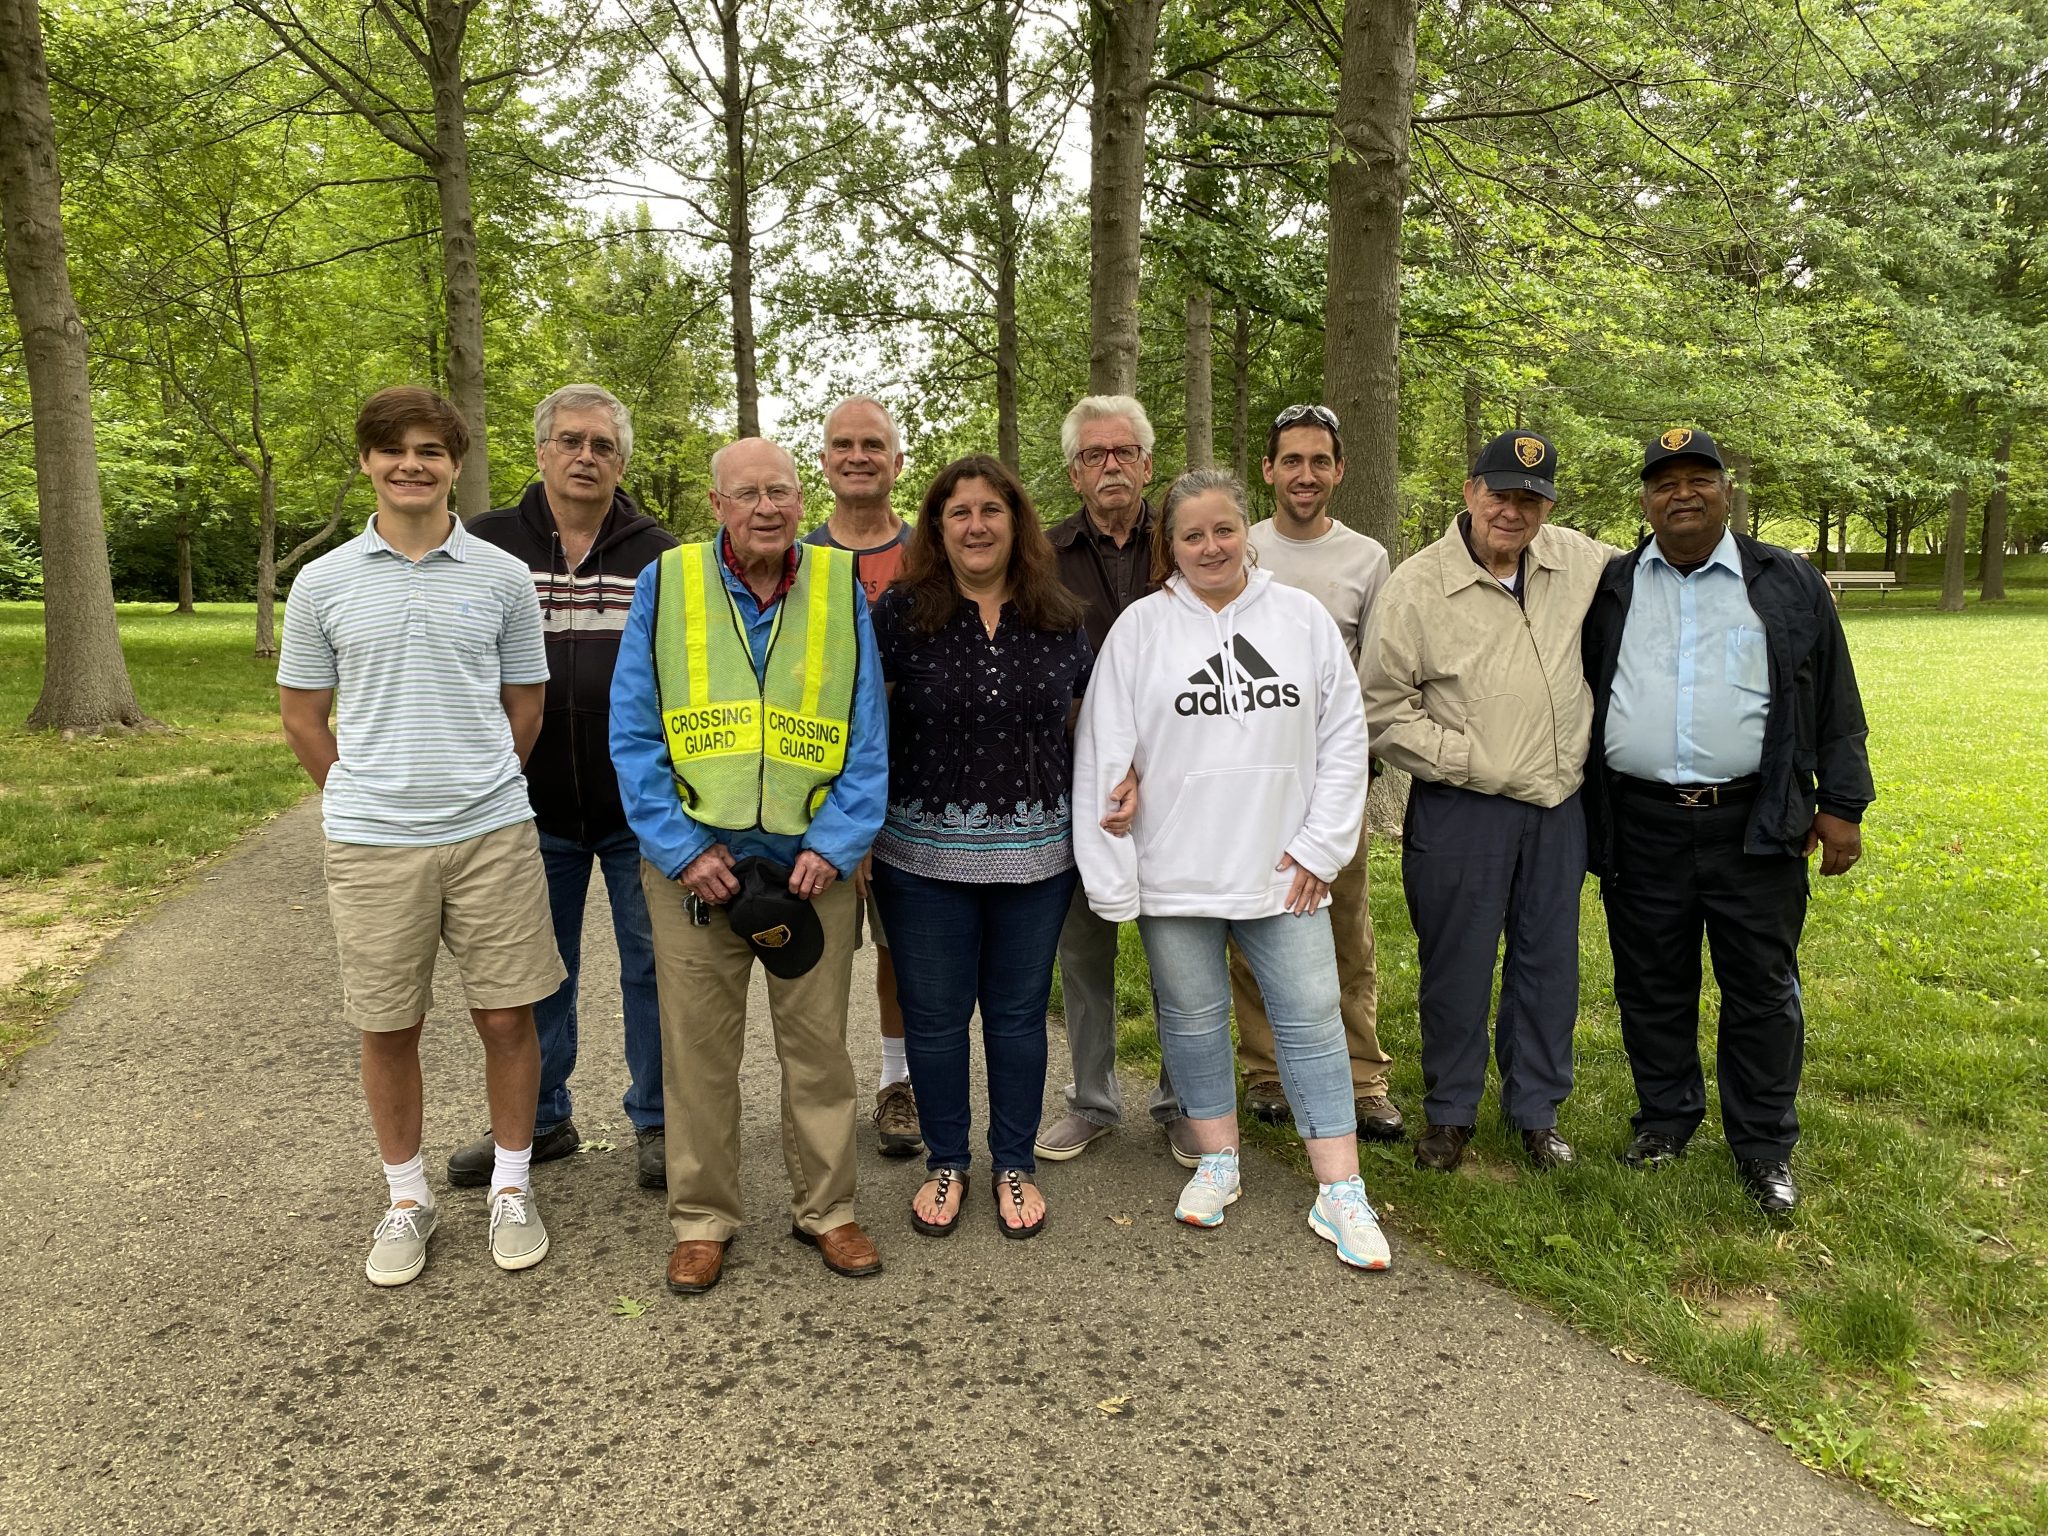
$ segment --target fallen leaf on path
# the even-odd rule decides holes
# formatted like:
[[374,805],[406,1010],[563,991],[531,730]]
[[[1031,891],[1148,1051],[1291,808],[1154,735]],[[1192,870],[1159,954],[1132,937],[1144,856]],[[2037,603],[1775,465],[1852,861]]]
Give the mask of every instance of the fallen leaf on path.
[[1107,1217],[1111,1222],[1122,1227],[1130,1227],[1133,1223],[1133,1218],[1126,1214],[1114,1214]]
[[1128,1394],[1103,1399],[1097,1402],[1095,1408],[1106,1417],[1114,1417],[1122,1414],[1130,1400]]
[[1577,1490],[1574,1494],[1588,1504],[1594,1503],[1599,1501],[1599,1496],[1588,1491],[1582,1490]]
[[612,1315],[629,1319],[642,1317],[648,1310],[648,1304],[631,1297],[620,1295],[609,1309]]
[[613,1142],[607,1139],[592,1138],[581,1141],[578,1148],[579,1153],[587,1153],[603,1151],[607,1152],[615,1149]]

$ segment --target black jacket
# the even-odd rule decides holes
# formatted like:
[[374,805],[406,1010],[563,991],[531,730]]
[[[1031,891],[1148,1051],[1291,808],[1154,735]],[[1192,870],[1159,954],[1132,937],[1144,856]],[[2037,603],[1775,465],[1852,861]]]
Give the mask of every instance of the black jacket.
[[1155,517],[1149,503],[1141,503],[1140,515],[1125,543],[1128,579],[1120,591],[1099,548],[1099,536],[1084,507],[1046,531],[1054,550],[1058,574],[1063,585],[1086,605],[1085,625],[1092,652],[1099,656],[1108,631],[1127,606],[1158,589],[1150,578]]
[[549,672],[542,728],[525,768],[529,794],[539,830],[570,840],[592,843],[623,830],[627,823],[609,751],[608,714],[612,676],[636,581],[643,569],[678,541],[619,490],[580,569],[571,573],[541,484],[533,483],[515,506],[491,511],[470,523],[468,531],[522,559],[533,573],[541,608]]
[[[1738,534],[1736,540],[1749,602],[1765,631],[1770,692],[1759,771],[1761,783],[1743,841],[1746,853],[1801,856],[1816,810],[1856,823],[1875,795],[1867,751],[1867,727],[1845,637],[1824,578],[1800,554]],[[1638,549],[1609,562],[1601,577],[1582,634],[1584,668],[1595,704],[1584,793],[1591,868],[1602,877],[1613,874],[1609,789],[1604,756],[1605,727],[1622,635],[1632,598]]]

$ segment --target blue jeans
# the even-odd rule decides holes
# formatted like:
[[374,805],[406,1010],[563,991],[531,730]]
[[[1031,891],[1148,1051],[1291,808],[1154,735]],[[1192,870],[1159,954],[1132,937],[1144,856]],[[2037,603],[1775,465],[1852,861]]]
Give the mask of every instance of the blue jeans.
[[1047,1062],[1046,1014],[1055,949],[1075,885],[1075,871],[1026,884],[956,882],[928,879],[876,861],[872,883],[888,933],[905,1027],[906,1052],[930,1168],[969,1166],[969,1026],[978,1005],[981,1015],[989,1105],[988,1148],[995,1170],[1033,1171]]
[[1162,1053],[1186,1115],[1199,1120],[1236,1114],[1236,1055],[1230,1035],[1230,989],[1226,942],[1233,939],[1256,979],[1272,1024],[1278,1069],[1301,1136],[1305,1139],[1355,1135],[1356,1117],[1331,924],[1327,908],[1305,917],[1286,913],[1250,920],[1176,916],[1141,916],[1138,920],[1152,974]]
[[545,1135],[572,1117],[568,1082],[579,1052],[577,1003],[582,933],[592,861],[595,857],[605,880],[619,957],[625,1055],[630,1081],[622,1106],[637,1132],[664,1124],[660,1029],[650,920],[640,880],[640,850],[632,830],[626,829],[589,844],[539,833],[555,939],[568,976],[556,992],[533,1006],[542,1060],[535,1135]]

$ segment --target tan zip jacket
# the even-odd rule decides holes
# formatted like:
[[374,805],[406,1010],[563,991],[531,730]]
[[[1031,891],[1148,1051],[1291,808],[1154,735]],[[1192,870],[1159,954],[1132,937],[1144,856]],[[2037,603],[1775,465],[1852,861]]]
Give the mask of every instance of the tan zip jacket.
[[1524,554],[1522,603],[1475,562],[1455,520],[1443,537],[1396,568],[1379,595],[1365,654],[1366,701],[1373,751],[1386,762],[1422,778],[1549,807],[1565,801],[1582,783],[1593,707],[1581,664],[1580,631],[1603,567],[1620,552],[1568,528],[1545,525]]

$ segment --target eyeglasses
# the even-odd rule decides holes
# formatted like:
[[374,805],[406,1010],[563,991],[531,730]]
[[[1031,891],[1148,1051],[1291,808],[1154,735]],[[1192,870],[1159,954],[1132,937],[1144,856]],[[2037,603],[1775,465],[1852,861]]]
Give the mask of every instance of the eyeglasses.
[[1319,404],[1297,404],[1284,408],[1274,419],[1273,426],[1274,430],[1281,430],[1305,420],[1313,420],[1334,433],[1340,431],[1340,424],[1336,413],[1329,408]]
[[1101,469],[1112,457],[1120,467],[1134,467],[1146,450],[1136,444],[1124,444],[1112,447],[1093,446],[1079,451],[1074,458],[1088,469]]
[[611,459],[619,453],[619,444],[607,437],[586,435],[577,431],[557,435],[545,440],[553,443],[564,453],[573,458],[580,456],[587,449],[593,458],[602,461]]
[[763,487],[748,486],[732,491],[714,491],[720,498],[748,511],[754,508],[764,499],[778,510],[786,510],[800,499],[800,488],[786,483],[778,483]]

